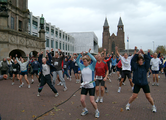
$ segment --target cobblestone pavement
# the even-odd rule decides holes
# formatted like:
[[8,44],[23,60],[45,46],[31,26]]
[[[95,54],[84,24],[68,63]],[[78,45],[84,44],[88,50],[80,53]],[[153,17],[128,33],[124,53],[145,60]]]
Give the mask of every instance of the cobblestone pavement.
[[[65,93],[62,86],[55,86],[60,94],[58,98],[55,98],[53,93],[47,85],[44,87],[40,97],[37,97],[38,82],[35,78],[35,83],[31,85],[31,89],[28,89],[24,79],[24,84],[23,88],[19,88],[19,81],[15,81],[15,85],[11,86],[11,80],[6,80],[0,81],[0,113],[3,120],[33,120],[36,116],[40,115],[48,110],[52,108],[56,105],[66,100],[72,93],[78,89],[80,85],[75,83],[74,75],[71,82],[65,78],[67,85],[68,89]],[[125,106],[128,101],[129,97],[133,94],[128,80],[127,79],[125,83],[126,85],[122,87],[121,93],[117,93],[118,86],[117,75],[113,74],[110,78],[111,78],[112,82],[107,81],[106,84],[108,88],[109,92],[104,96],[104,103],[98,103],[98,107],[100,112],[100,120],[166,120],[166,80],[164,75],[160,74],[161,77],[159,81],[161,85],[157,86],[151,86],[151,83],[150,84],[151,94],[155,102],[157,109],[157,113],[152,113],[150,104],[147,100],[142,90],[140,92],[137,99],[131,104],[130,111],[125,111]],[[89,112],[86,116],[81,116],[82,109],[80,101],[80,91],[78,91],[69,101],[47,114],[40,118],[39,120],[95,120],[94,113],[95,111],[92,106],[89,100],[89,96],[88,95],[86,101]],[[148,80],[152,82],[152,75]],[[30,77],[27,78],[31,81]],[[58,81],[55,82],[58,83]]]

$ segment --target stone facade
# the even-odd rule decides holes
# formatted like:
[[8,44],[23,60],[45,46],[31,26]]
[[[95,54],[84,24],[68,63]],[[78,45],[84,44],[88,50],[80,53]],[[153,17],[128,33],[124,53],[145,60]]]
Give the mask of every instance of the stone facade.
[[111,52],[114,52],[115,54],[115,46],[118,46],[119,50],[121,51],[125,49],[124,36],[124,26],[120,17],[118,25],[117,27],[118,29],[117,33],[117,37],[114,33],[110,36],[110,34],[108,22],[106,17],[105,22],[103,28],[103,35],[102,42],[102,46],[103,50],[105,48],[107,49],[107,53],[111,54]]

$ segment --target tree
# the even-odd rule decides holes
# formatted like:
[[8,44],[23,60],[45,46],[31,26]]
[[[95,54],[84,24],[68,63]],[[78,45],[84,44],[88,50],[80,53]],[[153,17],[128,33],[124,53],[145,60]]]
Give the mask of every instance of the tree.
[[166,54],[166,50],[164,46],[159,46],[157,47],[155,52],[157,53],[162,52],[160,53],[165,55]]

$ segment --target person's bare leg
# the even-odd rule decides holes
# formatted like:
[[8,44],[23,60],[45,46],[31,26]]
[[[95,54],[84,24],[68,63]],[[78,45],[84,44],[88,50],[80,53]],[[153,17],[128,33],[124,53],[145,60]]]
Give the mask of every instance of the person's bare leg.
[[97,104],[94,99],[94,96],[90,96],[90,101],[96,111],[97,108],[98,110],[97,105]]
[[105,96],[104,95],[104,86],[101,86],[101,97]]
[[130,104],[137,98],[138,94],[134,93],[133,93],[131,97],[129,98],[129,102],[128,103]]
[[133,87],[133,84],[132,79],[129,79],[131,87]]
[[156,75],[156,81],[158,84],[159,81],[158,74],[154,74]]
[[151,105],[155,105],[154,104],[153,98],[152,98],[150,93],[145,93],[145,95],[148,100],[151,104]]
[[85,101],[86,95],[81,95],[81,99],[80,100],[83,107],[84,108],[86,108],[86,104]]
[[30,85],[28,78],[27,80],[27,75],[24,75],[24,77],[28,85]]
[[18,81],[20,78],[18,73],[17,76]]
[[99,97],[99,86],[96,86],[96,96]]
[[153,83],[155,83],[155,74],[153,74]]
[[13,74],[12,82],[14,82],[15,76],[15,74]]
[[124,78],[121,78],[121,81],[119,83],[119,87],[121,87],[124,80]]
[[18,80],[20,80],[20,84],[22,84],[22,81],[23,75],[20,75],[20,79]]

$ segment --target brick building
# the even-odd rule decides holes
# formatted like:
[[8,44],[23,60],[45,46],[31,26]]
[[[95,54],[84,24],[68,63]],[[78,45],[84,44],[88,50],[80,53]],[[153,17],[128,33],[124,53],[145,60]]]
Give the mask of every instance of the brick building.
[[125,50],[124,35],[124,27],[121,17],[119,19],[118,27],[117,25],[118,31],[117,29],[117,34],[116,36],[113,32],[111,36],[110,37],[109,25],[106,17],[103,28],[103,33],[102,42],[102,46],[103,50],[105,48],[107,49],[107,53],[108,53],[114,52],[115,54],[115,46],[118,46],[119,50],[121,51]]

